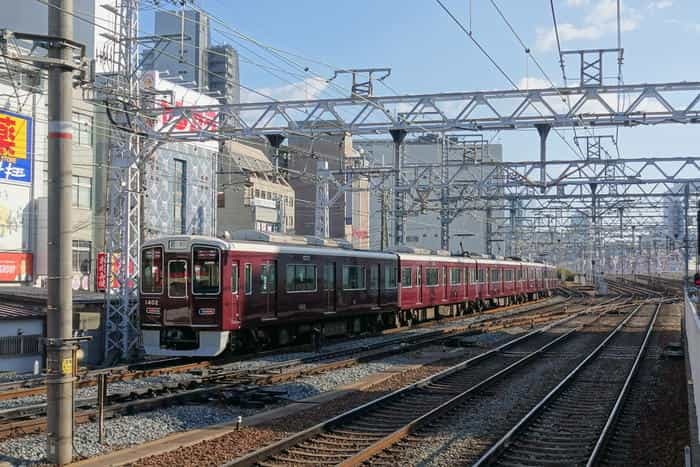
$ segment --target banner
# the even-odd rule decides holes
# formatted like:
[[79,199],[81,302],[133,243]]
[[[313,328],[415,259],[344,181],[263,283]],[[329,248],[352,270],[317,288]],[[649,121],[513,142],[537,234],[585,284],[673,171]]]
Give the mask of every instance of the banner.
[[0,181],[30,184],[32,175],[32,118],[0,110]]
[[[108,271],[107,256],[105,252],[97,252],[96,277],[96,291],[106,291],[108,279]],[[113,254],[112,261],[112,275],[118,274],[121,264],[119,254]],[[134,271],[134,264],[132,260],[129,265],[128,271],[131,275]],[[114,289],[118,288],[118,284],[115,278],[111,282],[111,288]]]
[[28,282],[32,280],[32,272],[33,262],[31,253],[13,252],[0,252],[0,282]]

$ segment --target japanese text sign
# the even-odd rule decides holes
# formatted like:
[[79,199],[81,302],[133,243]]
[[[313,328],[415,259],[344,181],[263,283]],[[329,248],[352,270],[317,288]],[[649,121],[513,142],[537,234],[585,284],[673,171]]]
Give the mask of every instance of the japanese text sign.
[[32,146],[32,118],[19,115],[2,110],[0,110],[0,182],[8,181],[10,182],[31,183]]

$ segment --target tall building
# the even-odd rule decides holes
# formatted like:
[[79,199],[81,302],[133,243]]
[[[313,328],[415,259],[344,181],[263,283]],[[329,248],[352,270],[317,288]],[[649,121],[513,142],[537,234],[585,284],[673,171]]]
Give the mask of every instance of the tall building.
[[[503,243],[495,241],[495,222],[489,227],[486,218],[486,212],[482,210],[467,210],[456,217],[450,225],[450,251],[457,252],[462,250],[480,253],[485,253],[490,250],[493,254],[502,255],[506,253]],[[425,206],[424,212],[417,215],[408,215],[405,225],[405,245],[430,249],[440,249],[441,245],[439,205]],[[387,181],[383,204],[381,190],[371,191],[369,227],[371,249],[379,249],[381,245],[382,225],[387,229],[388,246],[393,245],[393,197],[390,184]],[[441,146],[438,138],[427,136],[406,139],[404,149],[405,161],[439,164],[441,156]],[[380,165],[392,165],[394,158],[394,144],[390,139],[366,141],[356,144],[367,156]],[[502,145],[483,144],[475,147],[478,152],[466,154],[469,159],[489,161],[502,161]],[[473,164],[460,173],[460,179],[482,180],[488,172],[478,164]],[[449,156],[450,160],[459,160],[465,157],[465,146],[455,144],[450,147]],[[503,216],[501,207],[495,206],[491,213],[494,218]]]
[[[319,161],[328,161],[328,170],[333,171],[345,167],[361,166],[365,162],[358,151],[354,150],[351,136],[347,134],[339,136],[330,136],[326,135],[312,138],[296,135],[289,137],[288,144],[289,153],[288,166],[290,170],[290,183],[294,189],[297,199],[295,213],[295,232],[300,235],[315,235],[315,218],[318,190],[314,179],[319,173]],[[353,189],[337,196],[337,187],[330,183],[328,198],[336,201],[329,207],[329,233],[331,238],[345,239],[356,248],[363,249],[369,248],[369,195],[367,178],[358,177],[348,181]]]
[[167,39],[156,48],[144,53],[142,60],[144,70],[155,70],[168,73],[167,79],[172,80],[179,77],[185,84],[194,83],[195,89],[206,90],[209,84],[209,75],[207,65],[209,42],[210,44],[209,18],[198,11],[190,10],[179,10],[177,11],[156,11],[155,16],[155,36],[163,36]]
[[214,97],[217,97],[221,103],[229,104],[236,104],[240,103],[240,89],[239,58],[236,49],[229,45],[213,46],[208,51],[209,90],[220,93]]

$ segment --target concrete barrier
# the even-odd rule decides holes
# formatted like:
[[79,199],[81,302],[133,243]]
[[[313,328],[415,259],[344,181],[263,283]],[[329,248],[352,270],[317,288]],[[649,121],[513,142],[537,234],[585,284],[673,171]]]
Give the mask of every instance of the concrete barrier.
[[694,466],[700,466],[700,434],[698,428],[698,412],[697,408],[700,401],[700,317],[698,314],[697,305],[686,292],[685,297],[685,308],[683,324],[684,332],[684,339],[686,370],[688,378],[688,409],[689,411],[691,463]]

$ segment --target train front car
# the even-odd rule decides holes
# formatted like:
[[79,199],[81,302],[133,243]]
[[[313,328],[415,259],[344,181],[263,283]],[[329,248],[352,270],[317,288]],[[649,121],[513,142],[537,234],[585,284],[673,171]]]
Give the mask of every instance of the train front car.
[[144,243],[141,254],[140,306],[142,335],[145,352],[150,355],[173,356],[214,356],[223,352],[228,344],[231,326],[223,327],[222,279],[223,263],[226,257],[226,243],[214,238],[190,236],[172,236]]

